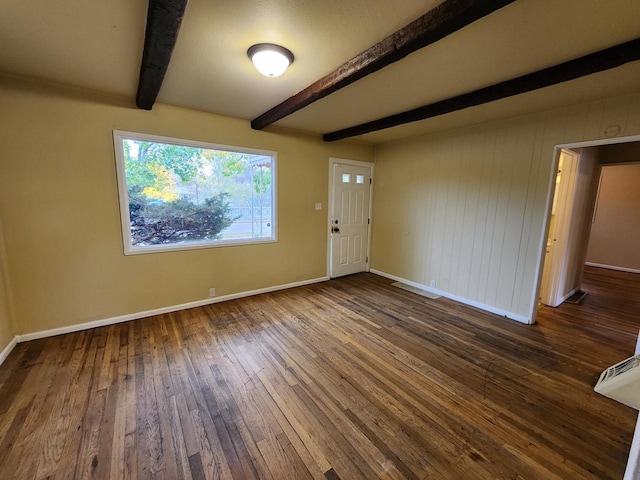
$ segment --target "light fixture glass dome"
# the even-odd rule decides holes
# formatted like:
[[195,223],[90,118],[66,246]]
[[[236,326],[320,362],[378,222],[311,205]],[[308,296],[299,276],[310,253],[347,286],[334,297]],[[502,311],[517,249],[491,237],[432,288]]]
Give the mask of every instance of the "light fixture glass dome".
[[293,54],[287,49],[278,45],[265,43],[254,45],[248,49],[247,53],[257,70],[262,74],[269,77],[276,77],[283,74],[294,59]]

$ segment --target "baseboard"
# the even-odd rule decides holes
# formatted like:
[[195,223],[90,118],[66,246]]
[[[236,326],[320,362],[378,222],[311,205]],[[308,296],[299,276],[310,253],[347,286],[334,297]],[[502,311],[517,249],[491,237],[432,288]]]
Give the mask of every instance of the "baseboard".
[[640,270],[624,267],[602,264],[590,262],[585,262],[585,265],[588,266],[606,269],[625,272],[640,274]]
[[14,336],[13,338],[5,348],[0,353],[0,365],[3,365],[2,364],[11,352],[18,342],[17,337],[18,336]]
[[393,280],[401,282],[426,291],[445,297],[463,304],[475,307],[488,312],[496,314],[521,323],[528,324],[532,323],[530,319],[524,316],[515,314],[498,308],[468,299],[443,291],[429,287],[425,285],[395,276],[375,269],[371,269],[370,272]]
[[250,296],[313,284],[329,280],[328,276],[286,284],[232,294],[176,305],[119,316],[53,329],[18,335],[14,338],[14,344],[28,341],[60,335],[129,321],[156,315],[162,314],[208,305]]

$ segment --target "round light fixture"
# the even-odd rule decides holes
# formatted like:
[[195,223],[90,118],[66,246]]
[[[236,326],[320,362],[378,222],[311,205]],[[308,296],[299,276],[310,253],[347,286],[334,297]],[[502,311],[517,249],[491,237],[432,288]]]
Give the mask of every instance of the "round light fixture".
[[248,49],[247,54],[258,71],[262,74],[269,77],[276,77],[282,75],[293,61],[294,57],[291,51],[281,46],[268,43],[261,43],[252,46]]

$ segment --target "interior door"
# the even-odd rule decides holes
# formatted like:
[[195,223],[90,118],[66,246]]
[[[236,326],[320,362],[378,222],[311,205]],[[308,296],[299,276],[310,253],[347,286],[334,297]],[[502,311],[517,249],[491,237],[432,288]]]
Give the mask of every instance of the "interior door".
[[579,157],[578,153],[563,149],[560,154],[555,193],[552,206],[548,239],[542,280],[540,301],[548,306],[556,307],[562,303],[567,295],[566,289],[567,259],[567,250],[571,233],[570,224],[575,196],[575,188]]
[[330,227],[330,274],[332,278],[351,274],[366,271],[368,260],[367,256],[369,225],[369,207],[371,187],[371,167],[354,165],[343,163],[332,163],[332,185]]

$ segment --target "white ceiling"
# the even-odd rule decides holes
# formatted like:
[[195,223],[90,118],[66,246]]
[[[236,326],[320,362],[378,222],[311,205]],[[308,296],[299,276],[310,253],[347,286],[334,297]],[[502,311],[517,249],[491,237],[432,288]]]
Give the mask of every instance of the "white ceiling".
[[[439,0],[190,0],[168,71],[157,101],[250,120],[268,110],[437,5]],[[458,95],[640,37],[640,0],[519,0],[432,45],[277,122],[276,126],[314,133],[326,133]],[[147,3],[129,0],[98,1],[94,0],[2,0],[0,19],[0,71],[135,98],[144,38]],[[640,61],[625,66],[541,90],[427,120],[364,135],[357,138],[374,143],[585,102],[640,90]],[[247,47],[260,42],[278,43],[290,49],[297,59],[284,76],[274,79],[261,76],[246,57]]]

